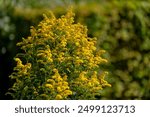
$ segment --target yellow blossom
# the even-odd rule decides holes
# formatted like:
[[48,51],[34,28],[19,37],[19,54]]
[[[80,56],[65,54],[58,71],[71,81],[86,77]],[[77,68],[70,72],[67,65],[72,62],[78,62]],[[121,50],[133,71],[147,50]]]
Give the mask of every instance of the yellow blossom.
[[60,100],[64,98],[59,94],[57,95],[56,95],[55,99],[58,100]]
[[61,87],[57,87],[57,91],[60,92],[62,91]]
[[47,87],[51,89],[53,88],[53,85],[49,84],[46,84],[45,87]]
[[72,95],[72,91],[68,90],[65,90],[64,93],[64,95],[69,96],[67,95]]

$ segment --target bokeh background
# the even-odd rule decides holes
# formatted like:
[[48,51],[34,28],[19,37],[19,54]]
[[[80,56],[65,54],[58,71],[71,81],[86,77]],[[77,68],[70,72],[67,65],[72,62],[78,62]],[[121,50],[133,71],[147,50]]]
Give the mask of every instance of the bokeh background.
[[103,49],[107,51],[103,56],[108,59],[109,63],[99,66],[103,69],[109,71],[109,76],[108,74],[107,79],[112,86],[111,88],[105,88],[101,93],[101,97],[97,97],[97,99],[150,99],[150,0],[0,0],[0,99],[13,99],[9,96],[5,95],[8,90],[12,85],[14,81],[13,81],[8,77],[12,72],[15,63],[13,59],[16,54],[20,51],[16,44],[17,42],[21,41],[22,37],[26,37],[30,35],[30,26],[35,26],[43,19],[43,14],[50,10],[58,17],[63,14],[65,14],[68,8],[72,6],[75,13],[75,21],[87,26],[88,30],[88,35],[91,37],[97,37],[98,41],[97,47]]

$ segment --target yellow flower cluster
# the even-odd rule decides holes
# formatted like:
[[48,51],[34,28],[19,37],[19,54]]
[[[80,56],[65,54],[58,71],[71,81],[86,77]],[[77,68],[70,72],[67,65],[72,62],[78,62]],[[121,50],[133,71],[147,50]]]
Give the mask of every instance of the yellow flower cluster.
[[23,65],[21,60],[19,58],[15,58],[16,63],[17,61],[17,66],[13,69],[19,72],[18,73],[17,75],[20,76],[28,75],[29,73],[28,72],[31,68],[31,63],[26,63],[28,64]]
[[[49,88],[51,91],[56,93],[56,96],[54,96],[54,99],[65,99],[70,95],[72,95],[72,91],[70,89],[68,85],[67,78],[66,74],[64,77],[61,77],[57,69],[53,69],[54,74],[49,80],[48,78],[46,85],[45,83],[45,87]],[[50,95],[51,97],[51,94]]]
[[[99,70],[99,65],[103,62],[107,62],[106,59],[101,58],[101,54],[105,52],[96,48],[96,38],[89,38],[87,34],[87,28],[79,23],[75,24],[74,21],[74,14],[71,10],[66,14],[57,19],[51,12],[49,16],[44,15],[44,19],[40,22],[36,29],[33,27],[30,28],[31,35],[27,39],[23,39],[23,41],[16,44],[21,47],[24,51],[20,56],[25,58],[23,60],[28,64],[23,65],[21,60],[18,58],[16,58],[17,64],[16,68],[19,72],[18,73],[19,75],[24,74],[30,74],[30,79],[33,84],[28,85],[26,80],[21,80],[21,83],[27,85],[29,89],[33,89],[34,86],[34,91],[30,90],[25,90],[27,95],[29,91],[31,96],[24,96],[26,95],[21,96],[28,99],[87,99],[91,98],[94,99],[94,96],[105,86],[110,86],[104,78],[106,73],[98,74]],[[15,75],[15,79],[24,79],[23,77]],[[15,94],[17,95],[21,95],[23,94]],[[24,89],[23,87],[19,90]]]
[[51,51],[49,47],[50,46],[46,46],[46,49],[44,50],[38,50],[37,57],[38,58],[39,58],[41,59],[37,61],[40,62],[44,64],[46,62],[53,62]]
[[[103,72],[102,74],[98,76],[96,71],[94,71],[91,75],[89,79],[88,74],[88,72],[86,72],[84,71],[80,73],[78,78],[77,78],[75,82],[73,82],[73,86],[74,85],[76,86],[77,84],[78,88],[77,93],[79,94],[87,92],[86,94],[81,96],[80,98],[83,99],[88,99],[86,98],[94,99],[95,94],[96,95],[99,95],[99,91],[103,89],[103,87],[108,86],[110,87],[111,85],[106,81],[104,79],[105,74],[107,74],[107,72]],[[88,91],[89,93],[90,91],[90,97],[89,95]]]

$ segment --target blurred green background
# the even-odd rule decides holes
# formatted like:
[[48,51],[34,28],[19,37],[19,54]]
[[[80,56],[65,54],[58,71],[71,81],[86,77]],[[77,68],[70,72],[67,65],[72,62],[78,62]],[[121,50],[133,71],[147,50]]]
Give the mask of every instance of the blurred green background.
[[150,99],[150,0],[0,0],[0,99],[13,99],[9,96],[5,95],[8,90],[8,88],[12,86],[13,81],[9,79],[9,76],[12,72],[13,68],[15,65],[13,58],[20,50],[16,45],[17,42],[21,41],[22,37],[26,37],[30,35],[30,26],[35,26],[43,19],[43,14],[50,10],[58,17],[66,12],[69,7],[72,6],[75,13],[75,21],[87,26],[88,30],[89,37],[97,37],[98,41],[97,47],[107,50],[107,53],[103,56],[109,60],[108,64],[101,65],[100,68],[109,71],[109,76],[108,74],[107,80],[112,84],[112,88],[105,88],[101,93],[101,97],[97,97],[97,99]]

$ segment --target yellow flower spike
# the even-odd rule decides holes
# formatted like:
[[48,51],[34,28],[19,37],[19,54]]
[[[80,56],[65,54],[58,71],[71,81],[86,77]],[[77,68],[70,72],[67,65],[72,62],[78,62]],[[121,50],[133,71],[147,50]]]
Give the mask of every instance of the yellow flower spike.
[[98,72],[94,71],[91,77],[91,79],[93,79],[97,78],[97,73]]
[[53,62],[53,59],[49,57],[46,59],[50,62]]
[[85,77],[81,77],[80,80],[84,82],[86,82],[88,79]]
[[19,58],[15,58],[15,62],[16,61],[18,66],[22,66],[22,62]]
[[85,76],[86,72],[84,70],[81,74],[80,72],[79,79],[81,79],[82,81],[86,81],[87,79]]
[[100,84],[97,78],[93,78],[92,80],[91,78],[91,82],[95,83],[93,84],[97,86]]
[[71,95],[72,95],[72,91],[69,90],[65,90],[64,93],[66,96]]
[[99,86],[100,87],[95,87],[91,88],[91,92],[96,92],[103,89],[103,88]]
[[91,82],[88,82],[88,86],[91,87],[93,86]]
[[55,99],[58,100],[60,100],[64,98],[59,94],[57,95],[56,95]]
[[62,91],[61,87],[57,87],[57,91],[59,92],[63,92]]
[[28,70],[29,69],[31,68],[31,63],[27,63],[26,65]]
[[68,76],[66,74],[63,78],[65,82],[66,81]]
[[80,45],[79,42],[76,42],[75,45],[78,46]]
[[58,78],[56,79],[59,83],[60,82],[64,80],[60,77],[56,77]]
[[55,68],[54,67],[53,72],[57,73],[55,72],[57,72],[59,71]]
[[64,84],[61,82],[57,82],[56,86],[62,86]]
[[70,87],[68,85],[64,85],[63,88],[65,90],[70,90]]
[[104,79],[105,77],[106,74],[107,76],[108,72],[104,72],[100,74],[98,78],[100,83],[102,86],[106,86],[111,87],[111,84],[110,84]]
[[70,8],[67,13],[66,15],[66,19],[70,19],[68,21],[72,20],[71,21],[72,24],[74,21],[74,17],[75,15],[72,10],[74,9],[71,7]]
[[53,89],[53,85],[49,84],[46,84],[45,87],[52,89]]
[[55,84],[55,81],[52,79],[48,79],[47,82],[53,85]]
[[30,31],[32,36],[36,36],[37,32],[36,34],[36,29],[32,26],[31,25]]
[[[52,11],[49,11],[50,17],[54,20],[56,20],[56,18]],[[46,14],[45,17],[47,17]],[[50,20],[48,19],[47,19],[48,21]]]
[[63,82],[63,86],[68,86],[68,82]]

